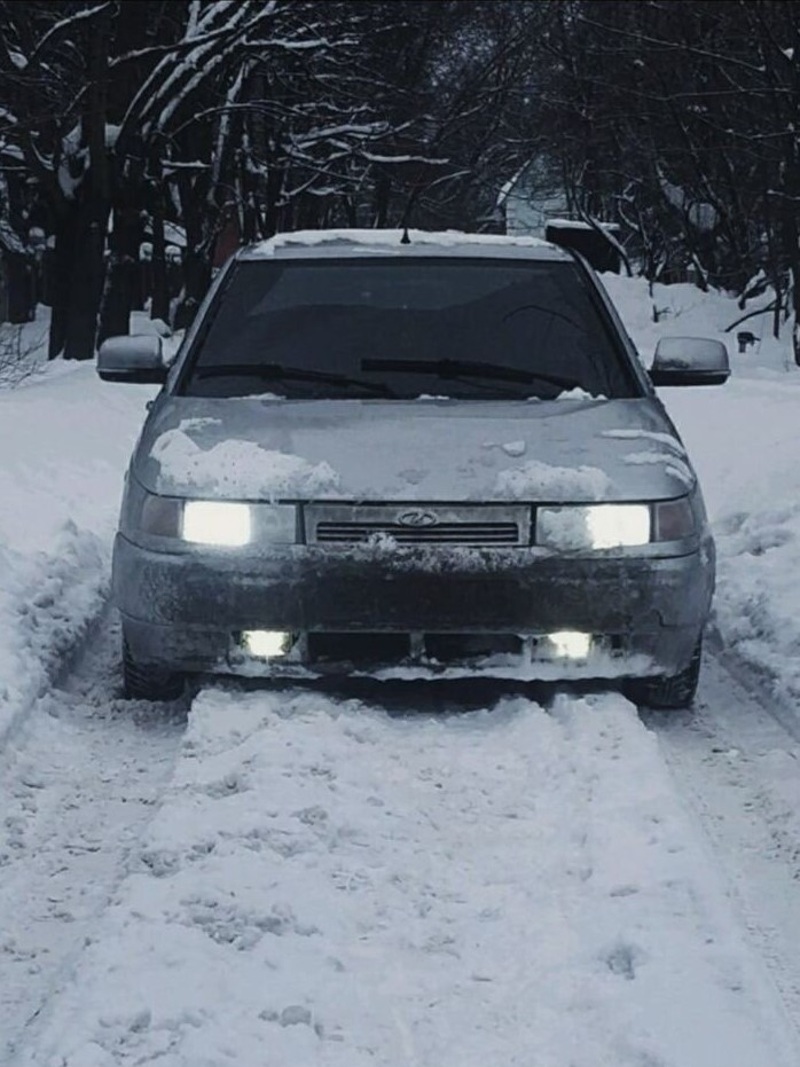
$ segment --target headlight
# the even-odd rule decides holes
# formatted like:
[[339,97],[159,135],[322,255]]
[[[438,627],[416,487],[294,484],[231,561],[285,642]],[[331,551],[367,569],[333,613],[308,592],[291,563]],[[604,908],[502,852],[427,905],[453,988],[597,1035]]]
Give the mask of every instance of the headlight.
[[696,530],[693,510],[688,496],[676,500],[647,504],[568,505],[537,508],[535,544],[563,551],[595,550],[642,546],[654,542],[678,540],[692,535]]
[[179,539],[192,544],[226,547],[239,547],[249,544],[294,544],[296,540],[296,508],[292,505],[251,504],[223,501],[185,500],[175,497],[164,497],[149,493],[132,480],[129,484],[123,511],[123,523],[126,531],[134,537],[137,532],[161,538]]
[[201,501],[185,501],[183,509],[182,532],[183,539],[188,542],[218,546],[238,547],[249,543],[251,539],[251,509],[249,505],[241,503]]

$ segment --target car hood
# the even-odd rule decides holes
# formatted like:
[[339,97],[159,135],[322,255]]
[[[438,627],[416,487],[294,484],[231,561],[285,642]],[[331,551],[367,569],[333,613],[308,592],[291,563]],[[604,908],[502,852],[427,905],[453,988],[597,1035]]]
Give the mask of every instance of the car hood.
[[658,402],[648,398],[620,400],[568,399],[554,401],[338,400],[297,401],[257,398],[191,398],[160,395],[143,429],[134,462],[135,476],[152,492],[168,495],[248,500],[451,501],[540,501],[653,500],[681,496],[694,487],[695,477],[680,441]]

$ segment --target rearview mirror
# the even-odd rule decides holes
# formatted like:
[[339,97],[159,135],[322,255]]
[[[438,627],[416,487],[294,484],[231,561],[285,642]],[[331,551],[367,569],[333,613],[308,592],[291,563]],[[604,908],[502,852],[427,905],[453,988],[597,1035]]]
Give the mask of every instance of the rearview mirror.
[[672,337],[659,340],[656,348],[650,377],[653,384],[659,386],[704,385],[723,384],[731,374],[727,349],[723,343],[715,340],[689,337]]
[[160,337],[147,335],[111,337],[103,343],[99,350],[97,360],[97,372],[103,381],[162,384],[165,380],[167,372],[162,356],[162,342]]

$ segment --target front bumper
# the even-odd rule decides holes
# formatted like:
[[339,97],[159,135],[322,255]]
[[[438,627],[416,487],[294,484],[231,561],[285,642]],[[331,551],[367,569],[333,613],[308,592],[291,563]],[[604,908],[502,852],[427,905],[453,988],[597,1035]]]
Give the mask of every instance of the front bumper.
[[[423,548],[277,547],[259,555],[208,549],[164,553],[138,546],[119,534],[114,545],[113,589],[132,654],[137,661],[183,670],[261,674],[325,672],[338,665],[314,661],[315,641],[325,635],[408,635],[410,658],[425,657],[426,635],[487,635],[520,637],[525,669],[532,677],[602,677],[675,673],[687,665],[709,612],[714,580],[713,546],[710,540],[690,554],[673,557],[618,556],[566,557],[526,548],[449,550]],[[539,670],[535,662],[536,635],[572,629],[603,638],[604,652],[566,670],[550,664]],[[297,639],[293,653],[285,660],[248,662],[235,647],[236,635],[247,630],[290,631]],[[508,673],[508,656],[492,660]]]

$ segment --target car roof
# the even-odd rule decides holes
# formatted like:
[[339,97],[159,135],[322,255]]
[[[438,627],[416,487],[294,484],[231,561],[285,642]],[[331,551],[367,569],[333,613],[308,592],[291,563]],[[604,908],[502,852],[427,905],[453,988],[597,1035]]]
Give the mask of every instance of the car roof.
[[245,247],[235,254],[238,260],[250,261],[264,259],[315,259],[364,258],[374,254],[413,257],[480,258],[550,261],[570,261],[574,258],[562,248],[534,237],[460,233],[455,231],[433,232],[409,229],[407,243],[403,242],[404,231],[400,229],[334,229],[330,230],[310,230],[279,234],[267,240]]

